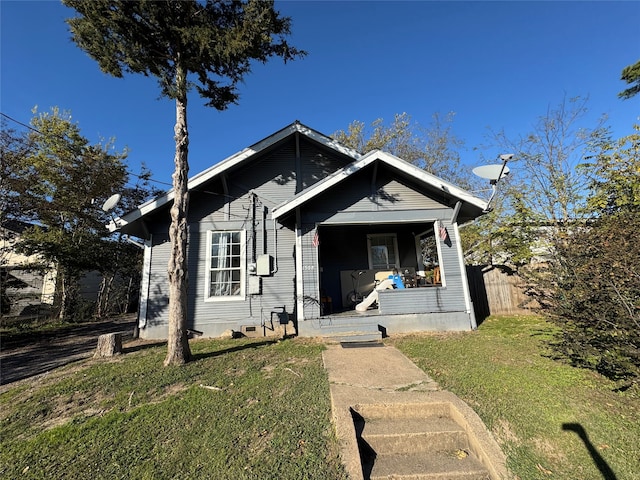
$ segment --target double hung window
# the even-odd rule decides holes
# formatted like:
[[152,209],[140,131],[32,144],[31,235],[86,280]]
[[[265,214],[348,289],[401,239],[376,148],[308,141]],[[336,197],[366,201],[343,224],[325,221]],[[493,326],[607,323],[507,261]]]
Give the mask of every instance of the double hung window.
[[240,299],[244,298],[245,258],[245,231],[209,231],[207,261],[208,265],[205,298],[211,300]]

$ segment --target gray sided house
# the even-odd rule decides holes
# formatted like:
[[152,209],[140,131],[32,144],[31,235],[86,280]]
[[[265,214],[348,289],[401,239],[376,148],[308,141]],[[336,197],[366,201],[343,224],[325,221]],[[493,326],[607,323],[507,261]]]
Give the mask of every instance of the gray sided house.
[[[250,335],[270,335],[281,324],[287,324],[287,332],[303,336],[325,336],[343,333],[372,334],[435,330],[468,330],[476,328],[457,226],[480,216],[487,205],[483,200],[386,152],[375,151],[362,155],[297,122],[189,179],[190,195],[188,257],[189,279],[188,328],[206,337],[217,337],[230,329]],[[167,268],[169,252],[168,224],[173,195],[171,191],[118,219],[111,227],[144,240],[145,249],[139,319],[140,335],[144,338],[166,338],[168,325]]]

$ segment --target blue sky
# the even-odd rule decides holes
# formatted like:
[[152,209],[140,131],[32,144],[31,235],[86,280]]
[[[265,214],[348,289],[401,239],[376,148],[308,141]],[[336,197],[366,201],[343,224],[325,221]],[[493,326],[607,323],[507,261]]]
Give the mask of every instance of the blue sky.
[[[466,143],[460,155],[469,168],[480,163],[480,152],[473,148],[487,142],[488,128],[506,131],[509,136],[525,135],[537,118],[569,96],[589,96],[590,115],[584,125],[594,124],[598,115],[607,114],[615,137],[629,135],[640,114],[640,96],[622,102],[616,95],[626,87],[619,79],[622,68],[640,59],[640,2],[505,2],[276,1],[276,9],[293,19],[291,43],[310,52],[305,59],[284,65],[278,59],[255,67],[241,87],[240,103],[223,112],[205,107],[194,91],[189,99],[190,171],[191,176],[297,120],[328,135],[358,119],[368,124],[379,117],[391,122],[395,113],[408,112],[416,122],[426,126],[434,113],[455,112],[454,133]],[[128,147],[130,169],[135,172],[144,161],[159,181],[170,182],[174,156],[173,129],[175,110],[173,102],[160,98],[155,79],[129,75],[120,80],[102,74],[96,63],[72,43],[64,20],[75,13],[55,1],[0,1],[1,27],[0,105],[2,113],[27,124],[34,106],[45,112],[54,105],[71,112],[83,135],[94,142],[115,136],[117,150]],[[490,148],[481,152],[490,159],[502,152]]]

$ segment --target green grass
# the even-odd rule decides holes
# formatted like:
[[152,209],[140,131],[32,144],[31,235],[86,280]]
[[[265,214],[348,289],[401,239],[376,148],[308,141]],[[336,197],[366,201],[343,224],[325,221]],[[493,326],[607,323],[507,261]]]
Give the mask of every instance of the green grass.
[[42,379],[21,383],[0,395],[0,478],[34,478],[81,479],[85,478],[186,479],[338,479],[346,477],[338,458],[337,444],[330,422],[329,384],[321,360],[322,345],[297,339],[278,342],[243,340],[191,342],[196,361],[182,367],[163,368],[166,346],[156,346],[125,354],[111,361],[92,360],[56,371]]
[[[476,332],[448,334],[404,336],[390,341],[443,387],[458,395],[474,409],[493,433],[507,456],[509,469],[516,477],[525,480],[557,478],[562,479],[600,480],[613,477],[605,469],[610,468],[619,480],[640,478],[640,405],[638,391],[615,392],[616,385],[592,371],[577,369],[551,359],[545,341],[550,338],[554,327],[538,317],[493,317],[486,320]],[[587,444],[574,432],[563,429],[565,424],[579,424],[584,430],[594,453],[590,455]]]
[[[0,397],[0,478],[113,479],[342,479],[346,477],[338,457],[337,445],[330,419],[329,387],[321,359],[322,344],[298,338],[279,342],[243,339],[192,341],[195,361],[181,367],[163,368],[166,345],[147,346],[112,359],[83,361],[4,389]],[[443,387],[460,396],[480,415],[505,452],[511,472],[520,480],[555,479],[601,480],[614,477],[602,474],[593,459],[601,456],[601,468],[610,467],[618,480],[640,479],[640,406],[638,389],[616,392],[614,383],[593,372],[577,369],[551,359],[546,344],[554,328],[539,317],[497,317],[486,320],[476,332],[404,336],[385,340],[400,349]],[[579,424],[586,433],[594,454],[575,432],[563,430],[564,424]]]
[[5,318],[0,319],[0,333],[3,343],[12,343],[24,336],[25,334],[34,337],[38,335],[50,333],[59,333],[70,330],[77,327],[78,323],[66,322],[58,320],[52,320],[48,318],[28,318],[24,319],[20,318],[12,319]]

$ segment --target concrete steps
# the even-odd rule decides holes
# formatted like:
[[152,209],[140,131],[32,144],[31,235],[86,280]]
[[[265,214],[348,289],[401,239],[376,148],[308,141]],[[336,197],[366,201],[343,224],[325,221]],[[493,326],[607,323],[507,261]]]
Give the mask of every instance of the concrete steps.
[[352,408],[352,413],[360,454],[364,479],[376,480],[380,479],[445,480],[486,480],[491,478],[489,472],[474,453],[465,430],[450,416],[451,406],[445,402],[415,405],[363,405]]
[[379,329],[377,321],[370,318],[347,317],[343,319],[325,319],[321,322],[320,327],[319,335],[328,342],[343,343],[372,342],[379,341],[382,339],[382,334]]

